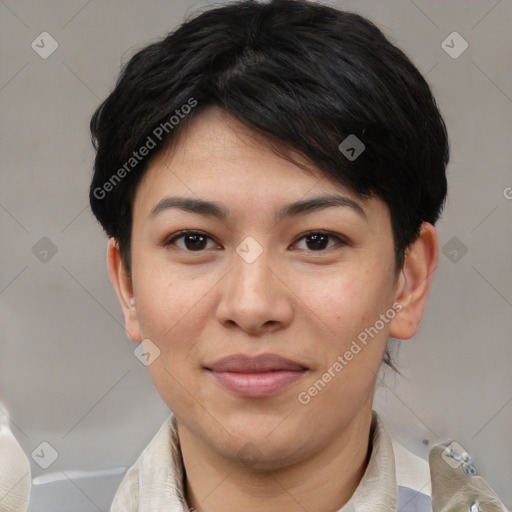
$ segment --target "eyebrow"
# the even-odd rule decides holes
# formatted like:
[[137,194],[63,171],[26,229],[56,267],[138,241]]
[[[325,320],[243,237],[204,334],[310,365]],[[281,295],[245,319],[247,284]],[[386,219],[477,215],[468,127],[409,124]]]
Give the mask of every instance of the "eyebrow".
[[[279,221],[289,217],[305,214],[315,211],[333,207],[348,207],[367,220],[366,213],[361,205],[357,202],[347,197],[339,195],[323,195],[316,197],[299,201],[286,205],[279,210],[276,216],[276,220]],[[148,215],[148,220],[152,219],[162,212],[172,208],[176,208],[188,212],[217,218],[221,220],[227,220],[230,215],[229,210],[222,205],[218,203],[195,198],[172,196],[161,199]]]

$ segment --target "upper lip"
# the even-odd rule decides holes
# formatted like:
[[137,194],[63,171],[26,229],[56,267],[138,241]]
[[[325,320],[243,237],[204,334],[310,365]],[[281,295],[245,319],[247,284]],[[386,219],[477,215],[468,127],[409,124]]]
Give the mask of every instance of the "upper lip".
[[296,371],[300,371],[308,369],[303,365],[294,361],[275,354],[263,354],[256,356],[250,356],[242,354],[237,354],[222,358],[218,360],[210,365],[206,366],[206,368],[215,372],[257,373],[282,370]]

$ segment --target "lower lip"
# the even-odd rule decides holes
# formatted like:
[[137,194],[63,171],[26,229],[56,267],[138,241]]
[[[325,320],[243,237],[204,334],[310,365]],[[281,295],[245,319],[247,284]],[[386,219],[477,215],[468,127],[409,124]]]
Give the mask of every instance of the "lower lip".
[[217,381],[225,388],[239,395],[247,397],[262,397],[274,395],[298,380],[305,374],[307,370],[299,371],[280,370],[261,373],[256,373],[216,372],[210,371]]

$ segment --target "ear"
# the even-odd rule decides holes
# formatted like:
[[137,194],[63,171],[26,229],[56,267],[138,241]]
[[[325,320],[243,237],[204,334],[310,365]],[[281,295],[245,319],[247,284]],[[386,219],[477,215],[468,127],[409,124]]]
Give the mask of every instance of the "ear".
[[423,313],[434,272],[437,266],[439,254],[439,246],[437,232],[432,224],[425,222],[421,226],[419,236],[406,252],[404,264],[397,281],[395,296],[395,303],[401,304],[401,308],[391,322],[389,334],[395,338],[404,340],[413,337],[417,332]]
[[109,238],[107,253],[107,260],[109,276],[113,286],[117,294],[123,313],[125,321],[125,328],[127,335],[132,341],[137,342],[142,341],[141,331],[138,319],[135,298],[133,294],[132,282],[125,269],[117,241],[113,238]]

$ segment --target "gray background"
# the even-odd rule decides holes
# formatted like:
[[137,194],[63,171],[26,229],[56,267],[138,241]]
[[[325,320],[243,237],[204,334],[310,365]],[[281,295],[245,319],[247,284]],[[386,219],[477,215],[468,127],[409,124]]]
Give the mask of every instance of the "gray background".
[[[33,477],[58,470],[109,468],[133,463],[169,413],[153,386],[148,371],[133,354],[136,345],[125,336],[121,311],[107,275],[106,238],[87,207],[93,155],[87,126],[93,110],[112,88],[121,66],[137,49],[168,32],[206,2],[178,1],[22,1],[0,1],[0,46],[2,53],[0,84],[1,131],[0,246],[0,399],[9,407],[15,434],[31,461]],[[375,405],[399,440],[415,453],[426,456],[431,444],[453,438],[472,454],[477,468],[510,508],[512,504],[512,380],[510,366],[512,358],[512,241],[510,224],[512,211],[511,135],[512,125],[512,0],[360,1],[331,1],[333,5],[366,15],[411,58],[430,83],[448,127],[453,155],[448,169],[449,197],[443,218],[437,226],[443,250],[420,331],[414,339],[401,344],[398,363],[404,378],[387,373],[379,388]],[[58,459],[45,471],[29,455],[45,440],[58,451]],[[60,46],[44,60],[30,46],[42,31],[50,33]],[[470,45],[458,58],[452,58],[441,45],[456,30]],[[46,236],[58,250],[46,256],[32,248]]]

